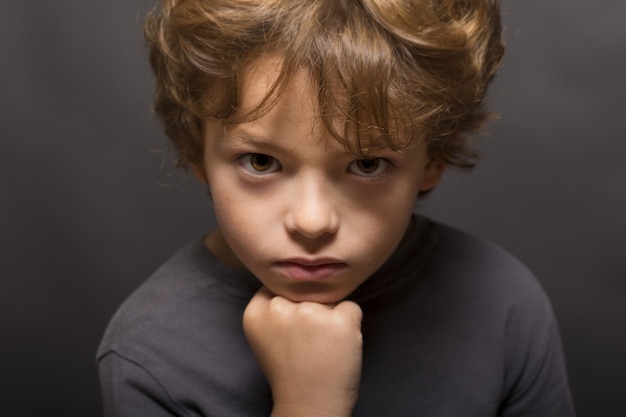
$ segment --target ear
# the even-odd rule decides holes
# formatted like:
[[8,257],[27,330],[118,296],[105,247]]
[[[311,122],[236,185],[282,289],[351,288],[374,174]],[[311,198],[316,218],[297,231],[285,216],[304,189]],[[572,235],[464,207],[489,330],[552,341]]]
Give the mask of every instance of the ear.
[[428,161],[424,171],[424,175],[422,183],[420,187],[420,192],[425,192],[430,190],[434,188],[440,181],[445,171],[446,167],[445,162],[438,160],[429,157],[429,161]]
[[202,183],[206,185],[208,185],[208,180],[204,166],[202,162],[194,162],[190,163],[190,168],[196,178]]

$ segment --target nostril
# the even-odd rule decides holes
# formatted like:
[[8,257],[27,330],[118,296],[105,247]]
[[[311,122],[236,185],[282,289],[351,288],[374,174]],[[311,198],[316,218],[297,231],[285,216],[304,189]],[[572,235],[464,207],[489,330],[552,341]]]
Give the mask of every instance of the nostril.
[[330,210],[320,210],[319,207],[315,210],[310,209],[294,211],[286,218],[286,227],[289,232],[298,234],[309,239],[316,239],[322,236],[336,234],[339,223],[337,215]]
[[291,240],[300,247],[307,253],[317,253],[325,247],[329,245],[336,239],[337,235],[332,233],[325,233],[316,237],[306,236],[300,233],[290,233]]

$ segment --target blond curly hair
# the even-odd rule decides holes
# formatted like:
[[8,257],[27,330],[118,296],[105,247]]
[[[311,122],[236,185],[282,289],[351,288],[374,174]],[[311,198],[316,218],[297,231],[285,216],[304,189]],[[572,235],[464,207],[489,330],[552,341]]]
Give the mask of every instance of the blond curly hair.
[[[367,155],[373,148],[370,132],[374,129],[387,147],[399,150],[421,139],[427,141],[430,156],[453,166],[471,168],[478,157],[469,142],[469,134],[481,128],[490,115],[483,109],[487,87],[497,70],[504,54],[498,0],[161,0],[145,20],[145,35],[150,51],[150,62],[155,75],[156,88],[154,108],[175,148],[178,165],[201,164],[203,148],[202,127],[204,118],[217,118],[229,123],[237,123],[258,117],[268,111],[280,97],[295,70],[305,68],[317,84],[319,115],[329,133],[355,155]],[[253,61],[268,54],[280,55],[280,74],[264,100],[252,112],[240,114],[237,101],[241,70]]]

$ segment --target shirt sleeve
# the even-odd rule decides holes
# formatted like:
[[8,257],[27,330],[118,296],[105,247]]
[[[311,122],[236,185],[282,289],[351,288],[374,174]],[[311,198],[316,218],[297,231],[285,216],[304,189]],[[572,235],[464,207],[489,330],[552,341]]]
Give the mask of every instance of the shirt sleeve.
[[575,417],[575,412],[570,392],[562,346],[557,323],[548,299],[544,295],[517,308],[510,313],[507,324],[507,355],[509,359],[505,377],[505,398],[498,415],[502,417]]
[[147,416],[156,417],[191,416],[185,410],[174,402],[168,393],[155,377],[141,365],[114,352],[110,352],[99,359],[98,364],[103,405],[105,417],[126,417]]

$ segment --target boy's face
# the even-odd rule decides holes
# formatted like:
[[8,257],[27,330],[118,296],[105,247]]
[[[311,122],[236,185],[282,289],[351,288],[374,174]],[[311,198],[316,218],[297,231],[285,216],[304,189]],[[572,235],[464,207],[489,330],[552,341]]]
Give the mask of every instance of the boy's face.
[[[225,262],[245,265],[271,292],[298,302],[305,301],[335,303],[346,297],[380,267],[396,248],[407,230],[418,193],[436,185],[443,171],[443,164],[430,160],[422,143],[399,153],[386,149],[365,160],[356,159],[326,133],[317,116],[316,91],[311,85],[307,72],[303,70],[294,76],[285,93],[271,111],[255,121],[236,125],[225,125],[215,120],[206,121],[204,127],[205,148],[204,167],[196,169],[196,174],[208,181],[220,230],[207,237],[206,243],[210,250]],[[259,102],[278,73],[276,61],[262,60],[252,64],[243,74],[239,104],[244,111]]]

